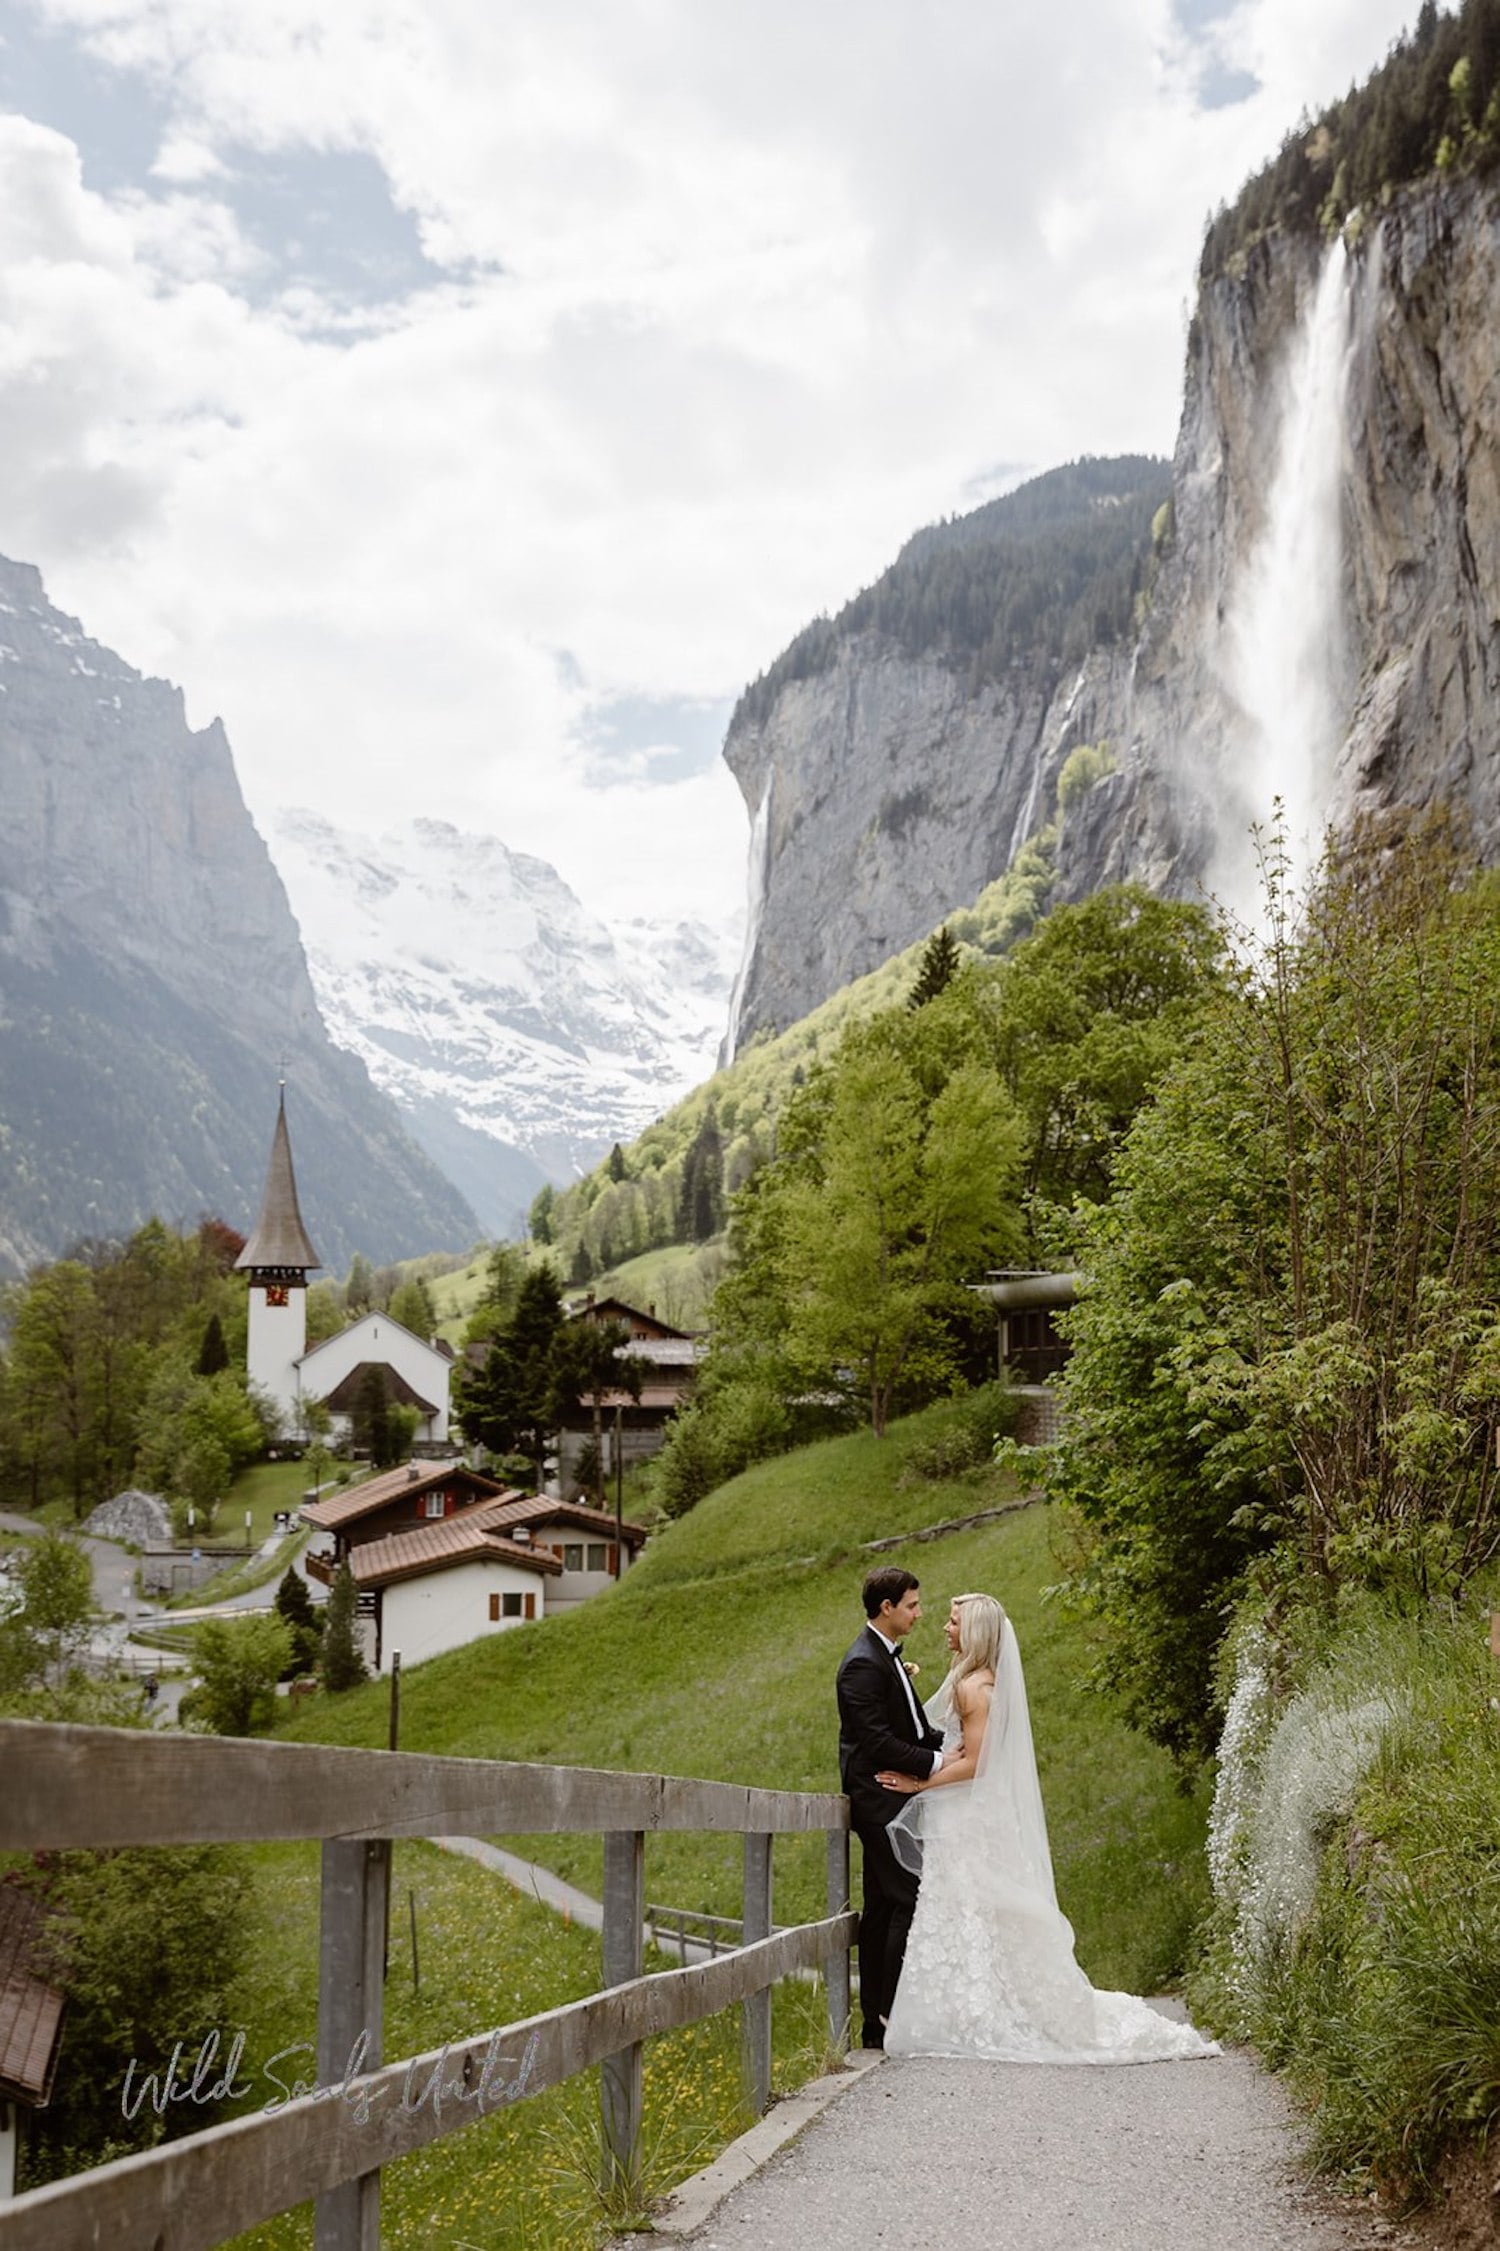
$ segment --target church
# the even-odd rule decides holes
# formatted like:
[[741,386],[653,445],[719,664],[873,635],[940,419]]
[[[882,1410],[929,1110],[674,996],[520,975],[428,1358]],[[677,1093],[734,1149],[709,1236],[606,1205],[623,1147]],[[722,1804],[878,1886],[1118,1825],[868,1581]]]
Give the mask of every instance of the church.
[[335,1438],[348,1438],[361,1385],[372,1366],[384,1373],[388,1399],[417,1409],[416,1448],[444,1447],[449,1438],[451,1351],[445,1344],[420,1338],[382,1311],[372,1310],[352,1325],[309,1349],[307,1343],[306,1297],[309,1275],[321,1266],[300,1213],[282,1083],[264,1195],[257,1221],[235,1264],[249,1282],[248,1378],[276,1402],[287,1437],[305,1436],[305,1404],[315,1400],[331,1410]]

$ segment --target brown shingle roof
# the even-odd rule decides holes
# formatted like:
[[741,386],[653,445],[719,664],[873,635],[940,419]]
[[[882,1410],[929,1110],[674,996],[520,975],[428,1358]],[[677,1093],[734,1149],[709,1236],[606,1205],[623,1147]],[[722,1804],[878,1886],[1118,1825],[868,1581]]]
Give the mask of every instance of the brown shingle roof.
[[248,1241],[235,1262],[237,1270],[270,1269],[319,1269],[321,1262],[309,1239],[300,1213],[285,1114],[284,1087],[281,1095],[270,1160],[259,1217]]
[[[612,1513],[602,1512],[582,1503],[541,1496],[519,1496],[486,1506],[483,1512],[488,1522],[497,1529],[513,1531],[518,1527],[529,1528],[543,1523],[558,1522],[614,1538],[617,1521]],[[626,1519],[619,1528],[627,1542],[643,1543],[647,1537],[646,1528]]]
[[55,1944],[60,1919],[12,1884],[0,1884],[0,2095],[40,2109],[50,2101],[59,2048],[65,1997],[60,1986]]
[[419,1496],[437,1485],[457,1480],[472,1487],[476,1501],[498,1497],[508,1491],[497,1480],[456,1459],[423,1465],[407,1463],[326,1498],[303,1504],[300,1513],[304,1519],[324,1529],[336,1530],[402,1498]]
[[545,1551],[516,1544],[491,1527],[495,1508],[482,1506],[444,1520],[362,1545],[350,1557],[351,1569],[359,1587],[374,1587],[466,1562],[485,1561],[505,1562],[550,1576],[561,1572],[562,1562]]

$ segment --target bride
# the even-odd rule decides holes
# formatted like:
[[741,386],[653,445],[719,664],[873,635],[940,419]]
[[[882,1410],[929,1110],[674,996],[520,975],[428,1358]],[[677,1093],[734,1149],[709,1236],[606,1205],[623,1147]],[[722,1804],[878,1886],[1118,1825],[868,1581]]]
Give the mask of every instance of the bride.
[[1198,2057],[1220,2053],[1188,2024],[1170,2021],[1139,1997],[1095,1990],[1075,1961],[1073,1931],[1058,1909],[1016,1636],[998,1600],[972,1593],[954,1599],[945,1631],[953,1663],[926,1712],[944,1734],[942,1764],[928,1782],[886,1771],[877,1780],[910,1798],[889,1826],[896,1857],[923,1877],[902,1971],[885,2037],[886,2053],[973,2057],[1007,2061],[1106,2064]]

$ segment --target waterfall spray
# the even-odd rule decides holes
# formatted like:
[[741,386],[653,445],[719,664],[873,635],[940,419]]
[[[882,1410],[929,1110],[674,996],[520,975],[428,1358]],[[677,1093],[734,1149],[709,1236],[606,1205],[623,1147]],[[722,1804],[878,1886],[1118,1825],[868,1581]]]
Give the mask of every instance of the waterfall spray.
[[1243,720],[1240,770],[1231,788],[1210,879],[1232,909],[1254,921],[1258,891],[1249,825],[1269,826],[1279,799],[1291,882],[1299,885],[1317,866],[1329,807],[1334,765],[1347,719],[1347,659],[1343,506],[1349,376],[1355,350],[1354,295],[1344,243],[1337,238],[1328,251],[1313,302],[1299,327],[1285,372],[1283,399],[1262,529],[1247,560],[1229,623],[1226,680]]
[[747,915],[743,953],[731,993],[727,1030],[721,1056],[722,1065],[733,1061],[737,1049],[741,1012],[762,918],[769,871],[770,845],[770,812],[774,772],[768,771],[765,787],[752,825],[747,864]]

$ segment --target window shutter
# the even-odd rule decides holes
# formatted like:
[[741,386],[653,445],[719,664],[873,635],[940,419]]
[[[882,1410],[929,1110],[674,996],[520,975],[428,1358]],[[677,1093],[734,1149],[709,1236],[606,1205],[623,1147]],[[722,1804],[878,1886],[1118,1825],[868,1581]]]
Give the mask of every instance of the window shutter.
[[536,1615],[536,1597],[534,1592],[527,1591],[524,1598],[524,1617],[528,1620],[534,1620]]
[[618,1549],[616,1543],[610,1542],[608,1546],[606,1567],[611,1576],[617,1574],[618,1564]]
[[499,1593],[491,1592],[488,1599],[489,1622],[499,1622],[501,1615],[501,1601]]

